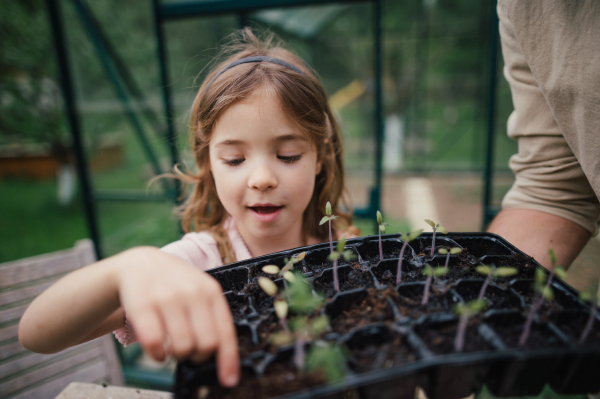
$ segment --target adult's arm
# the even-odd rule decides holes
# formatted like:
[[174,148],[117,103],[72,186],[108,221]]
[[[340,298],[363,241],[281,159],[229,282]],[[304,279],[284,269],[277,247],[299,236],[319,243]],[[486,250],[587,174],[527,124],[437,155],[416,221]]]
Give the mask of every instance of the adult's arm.
[[[515,182],[504,198],[502,205],[503,210],[491,224],[489,231],[500,235],[545,266],[549,266],[548,251],[550,247],[558,254],[558,262],[567,267],[578,254],[592,234],[596,233],[600,212],[598,199],[571,144],[566,139],[566,124],[557,123],[557,111],[564,118],[574,100],[563,95],[563,107],[550,106],[546,93],[540,85],[540,76],[544,76],[557,65],[553,63],[561,54],[555,54],[543,46],[555,45],[563,49],[565,39],[558,35],[540,37],[533,28],[546,21],[538,15],[541,11],[522,2],[507,0],[499,0],[498,5],[499,27],[505,64],[504,75],[510,85],[514,109],[508,120],[506,133],[518,142],[518,153],[511,157],[509,165],[515,174]],[[557,77],[557,84],[569,85]],[[584,118],[583,114],[577,114],[578,119]],[[559,13],[548,13],[548,17]]]
[[548,249],[552,248],[555,252],[557,257],[557,264],[561,265],[566,268],[570,265],[590,238],[590,233],[577,224],[558,216],[543,212],[526,209],[505,209],[498,214],[487,230],[501,236],[525,253],[531,256],[542,265],[548,269],[551,265],[548,255]]

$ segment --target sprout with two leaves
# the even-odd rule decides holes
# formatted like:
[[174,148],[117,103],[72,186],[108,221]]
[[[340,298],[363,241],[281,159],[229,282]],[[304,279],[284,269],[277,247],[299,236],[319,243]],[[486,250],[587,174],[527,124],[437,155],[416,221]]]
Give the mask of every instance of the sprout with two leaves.
[[596,319],[598,296],[598,292],[600,289],[600,281],[599,285],[590,287],[588,290],[580,292],[579,297],[582,301],[589,302],[590,304],[590,314],[581,335],[579,341],[579,345],[584,343],[592,328],[595,319]]
[[304,258],[307,252],[303,252],[293,256],[289,259],[285,258],[286,265],[281,269],[275,265],[267,265],[262,268],[262,271],[268,274],[278,275],[283,277],[284,287],[289,301],[287,281],[293,281],[294,275],[291,271],[294,267],[295,264],[301,262]]
[[[274,302],[273,304],[275,312],[283,328],[284,332],[289,333],[289,329],[287,324],[286,319],[288,312],[288,302],[280,295],[279,290],[277,286],[273,281],[266,277],[259,277],[258,283],[262,290],[268,295],[274,298]],[[284,276],[284,279],[290,279],[288,281],[292,282],[295,281],[295,275],[289,271],[290,275]]]
[[397,278],[396,285],[398,285],[401,283],[402,269],[402,264],[404,252],[409,242],[413,241],[415,239],[422,233],[422,229],[407,233],[400,233],[400,239],[404,242],[399,255],[397,274]]
[[423,297],[421,304],[424,305],[428,303],[430,286],[431,286],[431,282],[434,276],[436,277],[444,275],[448,270],[448,268],[442,267],[433,268],[428,264],[426,264],[424,269],[423,274],[427,276],[426,282],[424,290]]
[[566,272],[561,266],[553,267],[556,263],[556,256],[552,248],[548,253],[551,263],[551,269],[548,278],[542,268],[536,268],[534,287],[537,293],[537,297],[536,298],[531,306],[524,328],[519,340],[519,347],[523,347],[525,344],[529,335],[534,316],[542,305],[545,299],[549,301],[553,299],[554,295],[551,285],[555,273],[560,278],[565,278]]
[[329,234],[330,248],[330,252],[334,251],[333,247],[332,230],[332,220],[334,220],[338,218],[338,216],[332,215],[332,211],[330,202],[328,201],[326,205],[326,216],[323,217],[320,222],[319,225],[323,225],[324,223],[328,222],[329,226]]
[[290,284],[289,293],[291,299],[289,305],[290,309],[299,316],[290,321],[290,329],[274,333],[270,336],[270,342],[276,346],[286,345],[294,341],[294,363],[298,370],[304,370],[311,371],[319,369],[324,369],[328,381],[333,381],[342,378],[344,374],[345,355],[337,345],[326,344],[321,341],[316,341],[308,354],[305,353],[305,343],[317,338],[327,331],[330,322],[326,316],[319,316],[311,317],[325,302],[324,297],[314,292],[306,278],[300,273],[295,273],[295,279]]
[[378,209],[377,214],[377,222],[379,226],[378,228],[379,242],[379,248],[380,260],[384,259],[383,255],[382,246],[382,242],[381,233],[385,234],[386,228],[389,224],[383,222],[382,215],[380,211]]
[[487,276],[483,284],[478,297],[479,300],[483,299],[486,290],[488,286],[492,281],[494,279],[498,277],[508,277],[516,275],[518,272],[516,268],[510,267],[499,267],[497,268],[493,265],[484,265],[476,267],[476,271],[480,274]]
[[328,259],[333,261],[333,268],[334,286],[336,293],[339,292],[339,282],[337,270],[337,263],[339,258],[342,257],[347,261],[354,260],[355,256],[351,250],[344,250],[345,245],[346,241],[343,235],[338,242],[336,248],[336,250],[332,251],[328,257]]
[[433,231],[433,233],[431,251],[430,257],[433,258],[435,249],[435,242],[436,232],[439,232],[438,231],[443,234],[447,234],[448,232],[445,228],[438,223],[438,224],[429,219],[425,219],[424,221],[432,227]]
[[456,352],[462,352],[464,345],[467,324],[469,319],[474,316],[480,313],[487,305],[486,300],[479,299],[475,299],[467,303],[461,303],[457,304],[454,308],[455,313],[459,314],[459,323],[456,336],[454,345]]
[[462,249],[458,247],[454,247],[449,250],[445,248],[439,248],[438,252],[443,255],[447,255],[446,258],[445,267],[448,268],[450,255],[455,255],[463,251],[462,250]]

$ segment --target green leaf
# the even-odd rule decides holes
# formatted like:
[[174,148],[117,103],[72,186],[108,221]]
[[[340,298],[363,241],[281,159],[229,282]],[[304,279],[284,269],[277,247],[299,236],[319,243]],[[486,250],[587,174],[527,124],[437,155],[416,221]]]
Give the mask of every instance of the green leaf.
[[551,247],[548,251],[548,255],[550,260],[552,264],[555,264],[557,261],[556,255],[553,249]]
[[562,279],[565,279],[566,277],[567,272],[566,271],[562,266],[557,266],[554,271],[555,275]]
[[552,300],[554,296],[552,288],[548,286],[544,286],[544,287],[542,290],[542,294],[547,301],[551,301]]
[[318,316],[311,320],[310,325],[311,334],[314,338],[314,336],[318,336],[324,333],[327,329],[329,325],[329,320],[327,316]]
[[414,231],[409,234],[408,239],[409,242],[415,239],[422,234],[423,229],[419,229]]
[[345,246],[346,240],[344,236],[342,236],[339,240],[336,247],[337,251],[337,252],[341,253],[343,250]]
[[433,221],[429,219],[427,219],[423,220],[433,228],[435,228],[436,227],[434,222]]
[[298,262],[302,261],[305,257],[306,255],[306,251],[304,251],[300,253],[293,256],[293,259],[295,259],[297,263]]
[[379,229],[383,235],[384,232],[385,234],[386,229],[385,225],[381,224],[379,225]]
[[328,260],[332,261],[338,259],[340,259],[339,258],[341,254],[339,252],[335,251],[332,251],[327,257]]
[[453,247],[452,249],[451,247],[450,254],[455,255],[463,251],[462,250],[462,249],[458,247]]
[[275,274],[279,273],[280,270],[278,266],[274,265],[267,265],[262,268],[262,271],[268,274]]
[[479,313],[486,308],[487,304],[487,300],[485,299],[476,299],[467,303],[468,306],[472,314],[477,314]]
[[307,372],[311,372],[321,370],[325,373],[326,379],[329,383],[341,380],[345,375],[345,360],[346,356],[342,348],[336,344],[332,344],[319,340],[314,343],[307,354],[305,367]]
[[259,277],[258,282],[258,283],[261,288],[266,294],[270,296],[274,296],[276,295],[278,291],[278,287],[277,286],[273,281],[268,278],[264,277]]
[[319,225],[323,225],[324,224],[330,220],[330,217],[328,216],[324,216],[321,220],[319,224]]
[[535,272],[535,283],[539,285],[543,285],[545,283],[546,279],[546,274],[542,268],[537,268]]
[[356,257],[352,251],[353,250],[345,250],[344,252],[343,250],[342,256],[343,256],[345,260],[350,261],[355,259]]
[[478,266],[476,267],[476,271],[480,274],[488,276],[492,273],[492,267],[484,265],[482,266]]
[[588,302],[592,300],[592,294],[589,292],[591,291],[583,291],[579,293],[579,299],[585,302]]
[[439,226],[437,229],[437,231],[443,234],[448,234],[448,231],[443,226]]
[[295,276],[291,271],[286,271],[283,274],[283,278],[284,276],[285,280],[291,283],[295,282],[296,277]]
[[444,275],[448,272],[449,268],[445,267],[438,267],[434,269],[435,276],[440,276]]
[[376,216],[378,224],[381,224],[383,221],[381,212],[378,209],[377,214],[377,216]]
[[327,216],[331,216],[332,211],[330,202],[328,201],[326,205],[326,214]]
[[434,274],[433,269],[429,264],[426,264],[422,272],[422,274],[426,276],[430,276]]
[[516,268],[510,267],[500,267],[495,270],[495,276],[500,277],[508,277],[513,276],[518,274],[518,270]]
[[298,314],[308,314],[317,310],[324,302],[324,297],[314,293],[309,283],[304,276],[299,272],[295,272],[295,281],[290,283],[288,287],[288,293],[290,297],[290,309]]
[[283,331],[279,331],[272,333],[269,337],[269,341],[273,346],[278,347],[286,345],[292,343],[294,339],[293,335],[285,332]]
[[279,319],[284,319],[287,317],[288,311],[288,303],[284,300],[275,300],[274,303],[274,308],[277,315]]
[[448,254],[448,250],[444,248],[441,248],[437,251],[441,254],[446,255]]

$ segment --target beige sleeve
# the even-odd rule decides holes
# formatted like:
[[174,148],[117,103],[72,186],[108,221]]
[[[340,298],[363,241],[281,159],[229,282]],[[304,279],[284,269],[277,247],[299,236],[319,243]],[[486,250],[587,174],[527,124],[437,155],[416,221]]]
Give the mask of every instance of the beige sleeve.
[[600,218],[600,208],[598,200],[579,163],[565,140],[550,108],[531,71],[503,6],[504,2],[498,1],[498,10],[503,55],[505,64],[504,75],[510,85],[514,109],[508,120],[507,132],[509,136],[518,141],[518,153],[510,158],[509,165],[515,174],[516,180],[501,204],[504,209],[517,208],[536,210],[562,217],[575,223],[595,235]]

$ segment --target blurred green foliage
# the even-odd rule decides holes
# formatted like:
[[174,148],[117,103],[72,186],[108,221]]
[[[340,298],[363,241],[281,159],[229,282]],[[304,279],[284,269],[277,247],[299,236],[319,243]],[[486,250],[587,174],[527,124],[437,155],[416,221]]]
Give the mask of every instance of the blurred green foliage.
[[[398,171],[478,171],[482,169],[485,134],[490,2],[471,0],[384,0],[382,25],[384,117],[398,116],[402,125],[402,162]],[[346,167],[349,173],[372,174],[374,163],[373,9],[370,3],[338,3],[330,5],[262,10],[244,16],[250,25],[258,31],[269,29],[277,34],[319,74],[330,96],[357,80],[365,86],[365,93],[336,111],[344,132]],[[0,144],[37,142],[56,143],[54,147],[69,146],[69,134],[58,90],[58,76],[50,26],[44,0],[5,1],[0,20]],[[88,153],[99,139],[108,133],[120,139],[125,156],[123,163],[110,170],[92,172],[92,184],[95,189],[144,189],[152,174],[148,161],[132,130],[124,109],[71,0],[60,1],[80,120]],[[81,0],[89,7],[109,42],[130,71],[142,94],[142,101],[133,101],[134,108],[153,110],[155,117],[141,119],[165,171],[169,169],[169,152],[164,134],[165,121],[151,1]],[[164,24],[169,79],[178,146],[184,163],[192,166],[193,160],[187,145],[187,122],[190,107],[210,63],[227,36],[240,26],[240,15],[229,14],[169,21]],[[145,231],[165,230],[164,239],[147,238],[155,245],[165,244],[178,235],[174,227],[166,228],[166,221],[174,221],[168,204],[140,205],[140,217],[159,227],[135,228],[127,225],[136,221],[113,217],[132,204],[99,203],[101,237],[111,237],[118,230],[121,243],[106,241],[105,253],[110,254],[139,242]],[[512,108],[508,87],[500,76],[499,81],[495,163],[498,169],[507,170],[507,160],[516,150],[515,143],[506,137],[505,121]],[[37,196],[51,202],[56,183],[42,183]],[[1,212],[24,213],[25,202],[10,202]],[[403,221],[391,221],[390,232],[409,231]],[[365,234],[372,232],[372,221],[360,221]],[[30,246],[23,246],[23,252],[13,252],[15,257],[33,254]],[[37,226],[47,226],[45,212],[39,212]],[[83,237],[86,230],[64,228]],[[6,193],[13,182],[2,181]],[[61,240],[53,249],[69,247]]]

